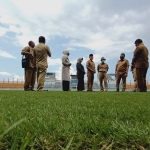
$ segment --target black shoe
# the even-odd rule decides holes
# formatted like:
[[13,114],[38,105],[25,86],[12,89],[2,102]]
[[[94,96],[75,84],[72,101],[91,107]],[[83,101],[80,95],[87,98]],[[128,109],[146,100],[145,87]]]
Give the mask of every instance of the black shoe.
[[131,92],[138,92],[136,90],[132,90]]
[[24,89],[24,91],[31,91],[31,89]]

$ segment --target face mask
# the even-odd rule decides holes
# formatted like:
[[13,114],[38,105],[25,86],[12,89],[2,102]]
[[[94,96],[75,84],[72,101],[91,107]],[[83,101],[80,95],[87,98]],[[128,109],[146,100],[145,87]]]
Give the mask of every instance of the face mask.
[[120,56],[120,59],[123,60],[125,58],[122,56]]
[[101,60],[102,63],[106,62],[104,61],[106,60]]

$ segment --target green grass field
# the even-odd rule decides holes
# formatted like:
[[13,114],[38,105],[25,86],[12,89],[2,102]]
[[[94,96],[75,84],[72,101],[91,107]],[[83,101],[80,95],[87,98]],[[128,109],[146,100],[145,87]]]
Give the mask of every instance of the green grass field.
[[36,92],[12,91],[0,91],[0,150],[4,150],[8,149],[15,150],[32,150],[36,149],[41,150],[80,150],[86,150],[111,149],[116,150],[127,149],[138,150],[150,149],[150,92],[144,93],[122,92],[83,92],[64,92],[60,91]]

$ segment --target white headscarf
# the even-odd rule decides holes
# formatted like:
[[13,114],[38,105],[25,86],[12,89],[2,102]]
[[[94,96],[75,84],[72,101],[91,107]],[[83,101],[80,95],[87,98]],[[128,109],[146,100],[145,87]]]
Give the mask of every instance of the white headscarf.
[[68,50],[64,50],[63,53],[65,56],[69,56],[67,55],[70,54]]

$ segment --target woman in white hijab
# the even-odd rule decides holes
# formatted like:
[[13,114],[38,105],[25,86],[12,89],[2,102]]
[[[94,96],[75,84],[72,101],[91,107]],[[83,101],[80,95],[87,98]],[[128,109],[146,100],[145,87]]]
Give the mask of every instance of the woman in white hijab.
[[70,89],[70,68],[71,64],[68,57],[70,54],[68,50],[64,50],[63,52],[62,61],[62,87],[63,91],[69,91]]
[[78,57],[76,66],[77,74],[78,83],[77,86],[77,90],[80,91],[85,90],[84,83],[84,77],[85,73],[84,66],[81,64],[83,60],[83,58],[79,58]]

